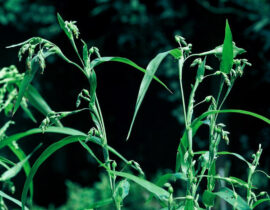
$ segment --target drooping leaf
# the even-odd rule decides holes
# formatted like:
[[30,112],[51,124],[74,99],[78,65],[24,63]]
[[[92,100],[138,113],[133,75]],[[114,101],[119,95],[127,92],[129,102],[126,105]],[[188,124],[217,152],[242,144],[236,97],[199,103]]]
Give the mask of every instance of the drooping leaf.
[[[97,58],[92,61],[90,66],[92,67],[90,68],[94,68],[100,64],[104,63],[105,62],[118,62],[126,64],[131,66],[138,70],[139,70],[144,73],[146,72],[146,70],[138,65],[132,61],[128,59],[120,57],[100,57],[102,58]],[[154,75],[153,74],[153,79],[154,79],[164,87],[170,92],[172,91],[161,81]]]
[[[239,195],[235,193],[230,189],[225,187],[223,187],[217,192],[215,192],[213,193],[223,199],[234,207],[235,209],[240,210],[251,210],[251,209],[248,205],[246,201]],[[236,198],[235,196],[236,194]]]
[[267,202],[270,204],[270,198],[265,198],[263,199],[258,200],[253,204],[252,209],[253,209],[262,203]]
[[31,169],[31,170],[26,180],[24,185],[22,194],[21,198],[22,204],[22,209],[24,210],[24,208],[27,198],[27,194],[31,183],[37,171],[43,162],[45,161],[53,154],[58,150],[71,143],[72,143],[84,140],[86,139],[86,136],[79,136],[75,135],[77,136],[70,136],[63,139],[57,142],[52,144],[44,151],[43,152],[35,162]]
[[256,113],[244,110],[234,109],[226,109],[224,110],[213,110],[205,112],[202,114],[192,122],[192,125],[194,125],[205,118],[206,117],[212,114],[216,114],[217,113],[221,114],[226,113],[234,113],[246,115],[254,117],[263,121],[267,123],[268,124],[270,124],[270,119]]
[[233,63],[233,48],[232,35],[228,21],[229,20],[226,20],[225,35],[223,46],[222,55],[220,66],[220,71],[227,74],[230,73]]
[[[0,191],[0,196],[16,204],[20,207],[22,207],[22,203],[18,200],[10,196],[2,191]],[[27,209],[29,208],[25,207],[26,210],[29,210]]]
[[251,163],[250,163],[242,156],[236,153],[234,153],[226,151],[222,151],[217,153],[219,155],[230,155],[234,156],[243,161],[250,167],[251,165]]
[[[27,130],[27,131],[15,134],[10,136],[6,138],[1,141],[0,142],[0,149],[10,144],[14,141],[17,141],[22,138],[31,135],[41,133],[43,133],[42,129],[38,128],[34,128],[34,129]],[[82,135],[87,136],[86,134],[82,132],[71,128],[63,127],[49,127],[46,129],[46,133],[56,133],[70,135]]]
[[159,199],[162,201],[167,200],[169,197],[169,192],[162,188],[146,180],[128,173],[123,172],[113,171],[110,170],[109,172],[117,176],[119,176],[130,180],[136,183],[147,190],[152,193]]
[[170,54],[176,59],[180,59],[180,58],[182,55],[182,53],[180,49],[178,48],[176,48],[172,50],[171,49]]
[[[128,139],[131,133],[133,125],[139,109],[146,93],[155,74],[160,64],[166,56],[172,52],[172,50],[167,51],[162,53],[159,53],[155,58],[151,60],[146,69],[146,73],[145,73],[142,81],[140,86],[135,107],[135,109],[130,127],[127,137],[127,139]],[[174,52],[175,48],[173,51]]]

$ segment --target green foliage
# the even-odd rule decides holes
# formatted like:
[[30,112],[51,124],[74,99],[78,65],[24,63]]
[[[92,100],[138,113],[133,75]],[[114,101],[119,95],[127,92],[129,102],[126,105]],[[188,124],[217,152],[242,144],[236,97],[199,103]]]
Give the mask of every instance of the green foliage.
[[[75,40],[79,38],[80,33],[74,21],[65,21],[58,13],[58,21],[61,28],[69,40],[80,62],[79,64],[66,57],[57,45],[45,39],[38,37],[31,38],[21,43],[9,47],[21,47],[18,54],[20,61],[27,52],[25,74],[19,74],[15,67],[3,68],[0,72],[0,80],[1,88],[0,101],[1,109],[7,114],[13,112],[14,115],[20,106],[31,120],[36,121],[26,102],[30,103],[33,107],[45,117],[38,128],[7,136],[6,131],[12,122],[8,122],[0,129],[0,150],[8,146],[19,159],[20,161],[16,164],[4,157],[0,158],[0,163],[6,170],[1,176],[0,181],[5,183],[17,175],[23,167],[27,176],[21,198],[21,203],[4,192],[0,191],[0,197],[4,207],[3,198],[10,200],[25,209],[32,206],[31,201],[27,203],[29,189],[33,198],[33,180],[41,165],[52,155],[67,145],[74,143],[79,143],[99,165],[105,170],[107,179],[101,182],[101,189],[97,190],[97,185],[90,189],[82,190],[78,188],[80,193],[73,194],[77,187],[69,183],[70,191],[68,203],[64,208],[68,209],[73,204],[76,209],[85,208],[114,208],[118,210],[126,207],[133,192],[131,187],[134,183],[147,192],[148,201],[155,197],[157,204],[154,209],[162,208],[171,210],[182,209],[188,210],[208,208],[219,208],[217,198],[223,199],[235,209],[252,209],[261,203],[269,201],[267,193],[256,188],[253,176],[257,173],[261,173],[269,178],[266,172],[257,169],[262,152],[261,144],[250,162],[241,155],[227,151],[219,152],[219,145],[223,140],[229,145],[229,133],[219,118],[219,114],[230,113],[236,113],[251,116],[270,124],[270,120],[264,116],[248,111],[236,109],[221,109],[235,82],[243,73],[245,67],[251,65],[246,59],[238,59],[237,56],[246,51],[237,47],[232,41],[232,34],[228,22],[226,22],[224,43],[209,51],[195,54],[191,54],[192,44],[186,42],[182,36],[174,36],[179,47],[160,53],[151,60],[145,69],[128,59],[119,57],[102,57],[96,47],[90,47],[82,40],[83,47],[79,51]],[[101,63],[113,61],[124,63],[144,73],[139,90],[134,113],[128,134],[128,138],[139,109],[153,79],[169,90],[166,85],[155,76],[157,69],[168,54],[178,61],[179,82],[185,127],[177,152],[175,173],[166,173],[157,177],[157,182],[148,181],[139,163],[125,158],[117,151],[109,145],[102,113],[96,92],[98,85],[95,70]],[[54,112],[31,84],[39,70],[42,74],[46,66],[45,59],[52,55],[57,55],[82,73],[86,78],[89,84],[88,89],[83,89],[77,98],[75,110]],[[54,133],[63,134],[67,136],[53,143],[44,150],[35,161],[31,169],[28,160],[30,156],[16,150],[18,139],[38,133]],[[244,179],[218,173],[217,166],[218,158],[224,155],[231,155],[246,163],[248,167],[248,176]],[[77,130],[63,126],[60,121],[64,118],[76,114],[82,111],[86,111],[90,113],[93,125],[87,134]],[[196,92],[205,79],[210,77],[216,80],[220,79],[218,95],[207,95],[203,101],[196,102]],[[197,72],[186,102],[183,80],[183,72],[186,61],[193,57],[197,58],[192,62],[191,67],[197,66]],[[208,151],[194,151],[195,137],[198,130],[204,126],[209,128]],[[206,56],[216,56],[220,64],[220,69],[216,70],[207,63]],[[97,144],[102,149],[103,160],[96,154],[98,150],[92,149],[91,144]],[[181,180],[185,187],[185,192],[179,193],[175,182]],[[204,102],[207,108],[200,113],[195,112],[198,106]],[[81,104],[81,100],[87,101],[87,107],[77,109]],[[138,207],[135,199],[131,205],[130,209]],[[104,194],[98,197],[94,194],[100,191]],[[206,179],[206,185],[202,183],[202,179]],[[79,202],[79,194],[84,202]],[[222,183],[225,187],[221,187],[218,183]],[[137,188],[135,194],[140,192]],[[113,154],[116,159],[111,159]],[[90,200],[86,202],[88,195]]]

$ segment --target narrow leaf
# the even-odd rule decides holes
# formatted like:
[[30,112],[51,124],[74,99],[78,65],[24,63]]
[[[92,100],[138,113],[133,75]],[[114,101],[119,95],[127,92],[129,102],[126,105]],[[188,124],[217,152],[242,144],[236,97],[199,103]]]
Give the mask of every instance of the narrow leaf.
[[226,151],[225,151],[218,152],[218,155],[230,155],[234,156],[243,161],[244,161],[250,168],[252,164],[247,161],[244,157],[236,153],[234,153]]
[[[218,192],[213,193],[223,199],[230,204],[235,208],[239,210],[251,210],[251,209],[243,198],[239,195],[233,192],[231,189],[224,187],[225,188],[221,188]],[[236,194],[236,199],[235,197]]]
[[108,198],[94,203],[92,204],[87,208],[90,208],[85,210],[92,210],[96,208],[100,208],[108,205],[112,203],[113,203],[113,199],[112,198]]
[[66,34],[68,37],[68,38],[72,40],[73,39],[73,35],[72,34],[66,27],[66,25],[63,19],[60,15],[61,14],[57,13],[57,17],[59,24],[61,28]]
[[162,201],[167,200],[169,197],[169,192],[162,188],[146,180],[133,175],[128,173],[113,171],[110,170],[109,172],[117,176],[123,177],[132,181],[136,183],[147,190],[152,193],[158,198]]
[[19,86],[19,92],[16,101],[13,111],[13,116],[19,107],[21,103],[23,97],[25,93],[26,92],[29,85],[33,79],[35,75],[39,68],[39,66],[37,62],[36,62],[34,58],[33,61],[31,63],[32,68],[31,69],[26,71],[24,77]]
[[[0,149],[10,144],[14,141],[20,140],[22,138],[31,135],[40,133],[44,133],[43,132],[40,128],[35,128],[27,131],[15,134],[6,138],[1,141],[0,142]],[[87,135],[82,132],[71,128],[63,127],[49,127],[46,129],[46,133],[56,133],[70,135],[82,135],[86,136]]]
[[160,64],[167,55],[171,53],[172,49],[168,51],[161,53],[159,53],[155,58],[151,60],[146,69],[146,72],[141,83],[139,90],[135,107],[135,109],[130,127],[127,137],[127,139],[128,139],[131,133],[133,125],[139,109],[146,93],[153,78]]
[[[98,58],[92,61],[90,66],[92,67],[90,68],[94,68],[100,64],[106,62],[118,62],[126,64],[131,66],[138,70],[139,70],[144,73],[146,72],[146,70],[138,65],[132,61],[128,59],[120,57],[100,57],[102,58]],[[172,91],[161,81],[154,75],[153,74],[153,79],[154,79],[170,92],[172,93]]]
[[230,73],[231,67],[232,69],[233,61],[233,48],[232,35],[228,21],[229,20],[226,20],[225,35],[223,46],[222,55],[220,66],[220,71],[226,73],[226,74]]
[[27,199],[27,194],[31,183],[37,171],[43,162],[46,160],[53,154],[58,150],[71,143],[72,143],[84,140],[86,139],[86,136],[69,136],[49,146],[39,157],[35,162],[26,180],[24,185],[22,194],[21,198],[22,204],[22,208],[23,210]]
[[258,200],[253,204],[252,209],[253,209],[259,205],[264,202],[268,202],[270,205],[270,198],[267,198]]
[[[22,203],[18,200],[8,195],[2,191],[0,191],[0,196],[18,205],[18,206],[22,207]],[[26,210],[29,210],[27,209],[29,208],[25,207]]]

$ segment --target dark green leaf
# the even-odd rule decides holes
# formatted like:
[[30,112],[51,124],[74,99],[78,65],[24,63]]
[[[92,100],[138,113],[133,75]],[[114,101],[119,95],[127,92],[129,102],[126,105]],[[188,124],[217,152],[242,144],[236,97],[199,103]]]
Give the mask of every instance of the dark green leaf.
[[222,55],[220,66],[220,71],[227,74],[230,73],[231,67],[232,69],[233,61],[233,48],[232,35],[229,24],[228,25],[228,20],[226,20],[225,35],[223,46]]
[[25,103],[21,102],[20,106],[21,104],[21,107],[28,117],[35,123],[37,122],[34,116],[31,111],[27,106]]

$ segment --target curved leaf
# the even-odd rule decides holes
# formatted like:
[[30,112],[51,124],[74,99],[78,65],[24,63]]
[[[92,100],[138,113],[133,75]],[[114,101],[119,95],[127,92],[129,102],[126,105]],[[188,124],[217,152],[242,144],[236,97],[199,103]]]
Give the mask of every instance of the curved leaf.
[[270,119],[258,114],[256,114],[256,113],[244,110],[234,109],[228,109],[224,110],[213,110],[205,112],[202,114],[192,122],[192,125],[198,123],[196,122],[200,121],[206,117],[212,114],[221,113],[221,114],[224,113],[235,113],[251,116],[261,120],[267,123],[268,124],[270,124]]
[[[18,200],[14,198],[13,198],[2,191],[0,191],[0,196],[16,204],[21,207],[22,207],[22,203]],[[25,209],[28,210],[27,206]]]
[[151,60],[146,69],[146,72],[141,83],[139,90],[135,107],[135,109],[130,127],[127,137],[127,139],[128,139],[131,133],[132,128],[136,117],[139,109],[146,93],[153,78],[160,64],[166,56],[172,53],[175,54],[175,49],[160,53],[155,57],[155,58]]
[[63,139],[49,146],[39,157],[35,162],[26,180],[24,185],[22,194],[21,198],[22,204],[22,208],[23,210],[27,199],[27,194],[31,183],[37,171],[43,162],[47,159],[58,150],[67,145],[71,143],[72,143],[84,140],[86,139],[86,136],[81,136],[75,135],[77,136],[70,136]]
[[[120,57],[100,57],[102,58],[97,58],[92,61],[91,64],[91,68],[94,68],[100,64],[104,63],[105,62],[118,62],[126,64],[131,66],[139,70],[144,73],[146,73],[146,70],[138,65],[132,61],[126,58]],[[170,92],[172,93],[170,89],[160,80],[154,75],[153,74],[153,78],[164,87]]]
[[247,161],[244,157],[236,153],[234,153],[226,151],[225,151],[218,152],[218,155],[230,155],[234,156],[243,161],[246,163],[247,163],[247,164],[250,168],[252,164]]
[[[42,133],[43,133],[41,129],[39,128],[35,128],[33,129],[27,130],[27,131],[15,134],[6,138],[1,141],[0,142],[0,149],[6,146],[14,141],[16,141],[24,137],[35,134]],[[49,127],[46,129],[46,133],[56,133],[70,135],[81,135],[86,136],[86,134],[82,132],[71,128],[63,127],[55,127],[51,126],[53,127]]]
[[260,204],[264,202],[268,202],[270,205],[270,198],[264,198],[266,199],[261,199],[255,202],[252,207],[253,209]]
[[[223,188],[222,188],[217,192],[212,193],[218,196],[226,201],[230,204],[235,208],[239,210],[251,210],[251,208],[250,208],[245,200],[243,200],[241,196],[233,192],[231,189],[225,187]],[[236,194],[236,198],[235,196]]]

